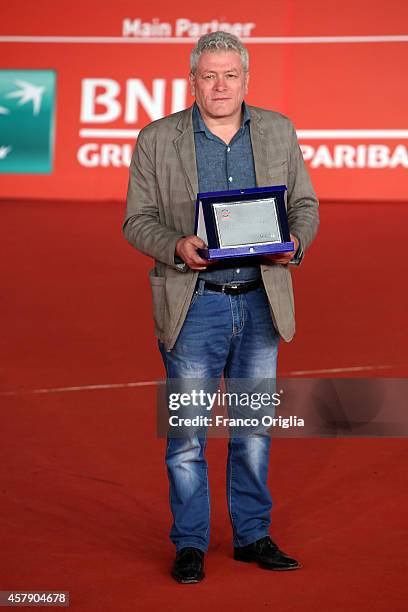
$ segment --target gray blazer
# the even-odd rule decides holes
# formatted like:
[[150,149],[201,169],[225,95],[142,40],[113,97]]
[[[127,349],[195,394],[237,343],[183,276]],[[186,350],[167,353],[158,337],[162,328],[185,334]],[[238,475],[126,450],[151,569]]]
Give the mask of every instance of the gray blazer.
[[[199,272],[177,266],[174,259],[176,243],[180,238],[194,233],[195,203],[198,185],[191,107],[151,123],[140,132],[131,163],[126,212],[123,228],[126,239],[137,249],[155,259],[155,266],[150,273],[156,334],[168,351],[173,347],[187,314]],[[298,237],[304,252],[315,236],[319,222],[318,203],[307,172],[292,123],[288,118],[278,113],[249,106],[251,117],[251,138],[258,186],[287,184],[287,209],[290,232]],[[266,264],[261,266],[262,277],[270,305],[272,321],[283,340],[290,341],[295,331],[293,290],[289,265]]]

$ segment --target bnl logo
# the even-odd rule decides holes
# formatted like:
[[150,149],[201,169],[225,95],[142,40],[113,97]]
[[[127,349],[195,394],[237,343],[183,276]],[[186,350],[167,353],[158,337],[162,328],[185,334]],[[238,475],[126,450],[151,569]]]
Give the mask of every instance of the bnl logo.
[[56,74],[51,70],[0,70],[0,173],[29,174],[50,174],[52,170],[54,141],[54,115]]

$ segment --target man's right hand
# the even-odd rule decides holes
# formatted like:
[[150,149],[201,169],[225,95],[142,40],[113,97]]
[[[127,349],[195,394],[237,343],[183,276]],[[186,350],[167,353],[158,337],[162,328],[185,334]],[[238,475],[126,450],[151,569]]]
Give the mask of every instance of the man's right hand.
[[176,253],[188,266],[191,270],[205,270],[211,262],[200,257],[197,252],[197,248],[206,248],[206,245],[202,239],[195,235],[191,235],[180,239],[176,245]]

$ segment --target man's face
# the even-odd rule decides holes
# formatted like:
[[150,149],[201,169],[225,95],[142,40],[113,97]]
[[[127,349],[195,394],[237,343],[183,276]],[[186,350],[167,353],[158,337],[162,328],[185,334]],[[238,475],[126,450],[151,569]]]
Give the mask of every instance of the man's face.
[[236,51],[204,52],[200,57],[195,75],[190,75],[191,94],[196,97],[196,102],[203,116],[213,118],[232,118],[240,113],[243,100],[248,88],[249,74],[244,72],[240,56]]

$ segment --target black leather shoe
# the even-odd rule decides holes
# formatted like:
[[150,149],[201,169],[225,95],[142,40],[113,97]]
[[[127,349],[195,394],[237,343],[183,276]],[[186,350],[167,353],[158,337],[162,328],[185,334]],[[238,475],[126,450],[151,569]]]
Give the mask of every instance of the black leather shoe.
[[259,566],[266,569],[282,571],[296,569],[301,567],[300,563],[296,560],[286,555],[283,551],[279,550],[278,546],[273,542],[268,535],[247,546],[234,548],[234,559],[248,563],[253,561],[257,562]]
[[192,547],[186,547],[177,552],[175,562],[173,566],[171,574],[177,582],[185,584],[198,583],[204,578],[204,552],[199,549]]

